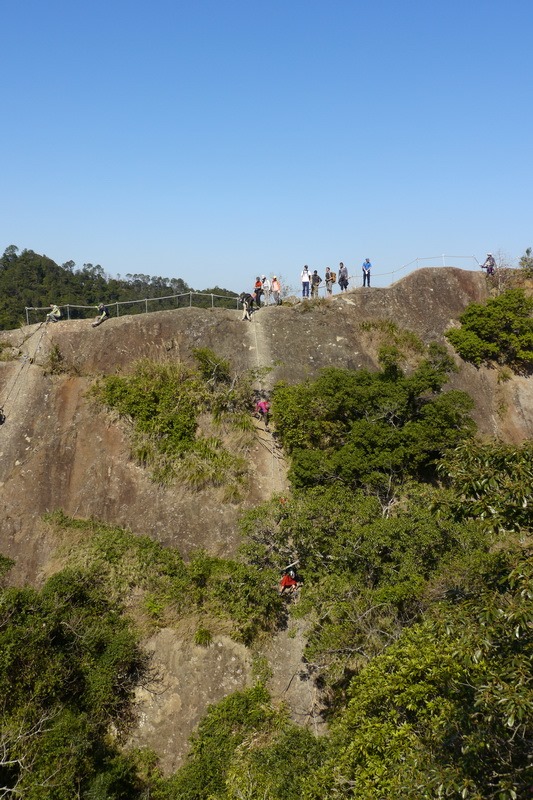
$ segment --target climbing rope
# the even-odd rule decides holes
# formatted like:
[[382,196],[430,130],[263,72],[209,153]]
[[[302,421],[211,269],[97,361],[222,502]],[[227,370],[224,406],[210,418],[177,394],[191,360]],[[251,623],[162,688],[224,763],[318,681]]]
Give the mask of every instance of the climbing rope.
[[[39,325],[22,343],[29,342],[33,336],[39,332],[43,328],[32,356],[26,354],[22,357],[20,366],[18,371],[11,382],[11,385],[2,405],[0,407],[0,425],[4,423],[7,418],[7,414],[4,410],[11,396],[21,377],[25,367],[34,362],[34,360],[40,348],[41,343],[46,331],[46,323],[42,322]],[[14,398],[16,401],[16,399],[20,390],[20,386],[18,391]]]

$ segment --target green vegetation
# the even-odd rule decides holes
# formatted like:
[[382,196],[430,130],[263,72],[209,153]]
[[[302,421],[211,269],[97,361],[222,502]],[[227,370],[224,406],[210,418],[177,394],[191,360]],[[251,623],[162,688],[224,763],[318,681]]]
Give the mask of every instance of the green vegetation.
[[243,432],[242,418],[249,418],[253,395],[250,374],[231,377],[229,364],[219,358],[206,347],[195,352],[199,367],[195,369],[182,364],[158,363],[146,360],[137,363],[131,375],[113,375],[102,378],[92,390],[92,397],[131,421],[133,428],[133,454],[140,463],[150,468],[155,480],[162,483],[169,483],[177,477],[194,488],[200,489],[210,485],[227,487],[228,493],[227,499],[237,499],[239,490],[245,483],[247,475],[246,463],[242,456],[230,450],[221,437],[225,429]]
[[109,601],[131,610],[136,609],[135,618],[145,611],[148,624],[169,625],[190,613],[201,614],[207,619],[215,620],[237,640],[250,644],[261,631],[272,630],[278,622],[283,607],[275,587],[276,573],[235,561],[213,557],[201,551],[194,554],[186,565],[177,550],[164,547],[146,536],[137,536],[120,528],[85,520],[74,520],[57,511],[46,519],[56,528],[62,543],[61,551],[70,568],[84,573],[98,575],[100,581],[106,585]]
[[529,278],[533,277],[533,252],[531,247],[528,247],[523,255],[520,259],[519,266]]
[[454,364],[442,348],[432,344],[426,356],[411,374],[404,374],[399,365],[400,353],[395,347],[385,347],[380,350],[381,371],[373,374],[367,370],[352,371],[333,368],[324,370],[316,380],[294,386],[279,384],[273,392],[273,417],[282,442],[291,456],[290,476],[295,488],[339,482],[346,486],[378,492],[383,499],[389,502],[399,484],[408,477],[426,477],[434,473],[436,460],[442,452],[453,447],[473,432],[475,426],[468,414],[474,403],[465,393],[457,391],[442,392],[442,388]]
[[477,365],[494,362],[508,366],[518,372],[529,372],[533,364],[533,298],[526,296],[523,289],[516,288],[507,290],[497,297],[489,299],[485,305],[476,303],[470,304],[460,318],[461,327],[449,330],[446,334],[448,340],[463,359]]
[[[441,346],[424,347],[389,323],[365,328],[381,344],[379,372],[328,369],[301,385],[278,384],[273,393],[272,412],[276,433],[289,459],[292,489],[242,513],[243,544],[236,561],[198,552],[186,564],[176,550],[97,521],[73,520],[58,511],[47,518],[61,542],[57,553],[66,566],[39,591],[0,589],[0,696],[3,700],[0,736],[0,786],[31,800],[225,800],[443,798],[471,800],[520,800],[533,784],[531,757],[533,738],[533,572],[531,560],[533,447],[476,441],[467,394],[443,389],[454,364]],[[151,677],[136,638],[156,627],[190,623],[190,640],[207,648],[221,631],[250,647],[285,623],[294,629],[304,616],[307,641],[303,668],[320,689],[329,731],[321,738],[292,722],[284,705],[275,705],[265,687],[271,672],[263,656],[254,655],[253,685],[210,708],[193,736],[189,759],[174,775],[162,777],[153,753],[129,751],[123,745],[132,717],[132,688]],[[195,351],[197,367],[141,361],[130,375],[103,378],[93,396],[131,422],[136,456],[161,480],[179,478],[197,486],[236,484],[240,472],[226,442],[244,434],[251,406],[250,376],[233,376],[231,365],[206,348]],[[281,568],[296,561],[303,584],[296,602],[280,597],[276,589]],[[500,307],[500,313],[527,307],[516,293]],[[10,569],[10,561],[0,557],[0,577]]]
[[[108,601],[102,582],[95,576],[67,570],[51,578],[40,592],[29,589],[7,589],[0,593],[0,784],[3,796],[23,797],[27,800],[71,800],[81,790],[84,796],[123,798],[133,796],[139,783],[130,758],[119,751],[120,736],[128,729],[134,687],[147,678],[147,661],[138,646],[136,637],[119,606]],[[95,785],[106,785],[109,794],[92,794]],[[111,725],[116,735],[108,736]]]
[[[78,269],[72,260],[60,266],[45,255],[40,255],[31,250],[23,250],[19,254],[19,248],[11,244],[0,258],[0,329],[12,329],[26,323],[24,312],[25,307],[45,308],[52,303],[63,305],[96,306],[99,302],[110,303],[131,301],[185,294],[191,291],[206,295],[204,307],[211,307],[211,298],[206,296],[212,294],[228,298],[227,307],[235,308],[235,293],[217,287],[200,291],[194,290],[182,279],[166,278],[141,274],[128,274],[125,279],[109,277],[101,266],[87,263]],[[151,309],[163,310],[177,307],[178,300],[171,298],[151,305]],[[145,306],[133,304],[127,307],[127,314],[140,313],[145,310]],[[87,316],[86,310],[70,309],[70,317]],[[195,298],[195,305],[202,305],[202,298]],[[217,305],[226,301],[218,300]],[[185,298],[187,306],[190,298]]]

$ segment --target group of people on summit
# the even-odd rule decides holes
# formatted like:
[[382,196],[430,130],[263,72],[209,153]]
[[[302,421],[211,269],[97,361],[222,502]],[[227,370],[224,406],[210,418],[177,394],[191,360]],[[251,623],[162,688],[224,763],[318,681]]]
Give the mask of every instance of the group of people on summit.
[[[318,273],[317,269],[311,273],[307,265],[304,266],[300,276],[302,287],[302,298],[314,298],[318,297],[318,291],[320,286],[325,285],[326,295],[331,295],[333,291],[333,284],[338,282],[341,292],[347,291],[349,283],[349,278],[348,271],[343,262],[340,262],[338,273],[333,272],[328,265],[325,270],[324,280]],[[370,277],[372,265],[367,257],[362,265],[363,287],[370,287]]]

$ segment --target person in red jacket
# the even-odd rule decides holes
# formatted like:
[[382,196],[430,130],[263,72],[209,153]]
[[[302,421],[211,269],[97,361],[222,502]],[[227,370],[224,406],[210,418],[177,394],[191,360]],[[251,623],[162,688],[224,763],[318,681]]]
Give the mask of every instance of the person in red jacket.
[[298,580],[295,571],[292,569],[288,569],[283,575],[280,581],[280,594],[291,594],[295,592],[298,588],[300,584]]

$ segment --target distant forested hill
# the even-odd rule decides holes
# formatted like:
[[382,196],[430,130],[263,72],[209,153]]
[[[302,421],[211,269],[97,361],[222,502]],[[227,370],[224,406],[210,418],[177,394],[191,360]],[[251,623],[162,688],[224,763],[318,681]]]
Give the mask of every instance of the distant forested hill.
[[[0,330],[12,329],[26,322],[24,308],[29,307],[43,307],[53,303],[61,305],[96,305],[100,302],[109,303],[130,301],[188,292],[193,290],[182,278],[170,278],[140,274],[127,274],[125,279],[109,277],[101,266],[87,263],[80,268],[71,260],[60,266],[46,256],[11,245],[5,251],[0,259]],[[233,292],[217,287],[203,292],[232,297],[237,296]],[[136,309],[132,307],[128,313],[134,313]]]

